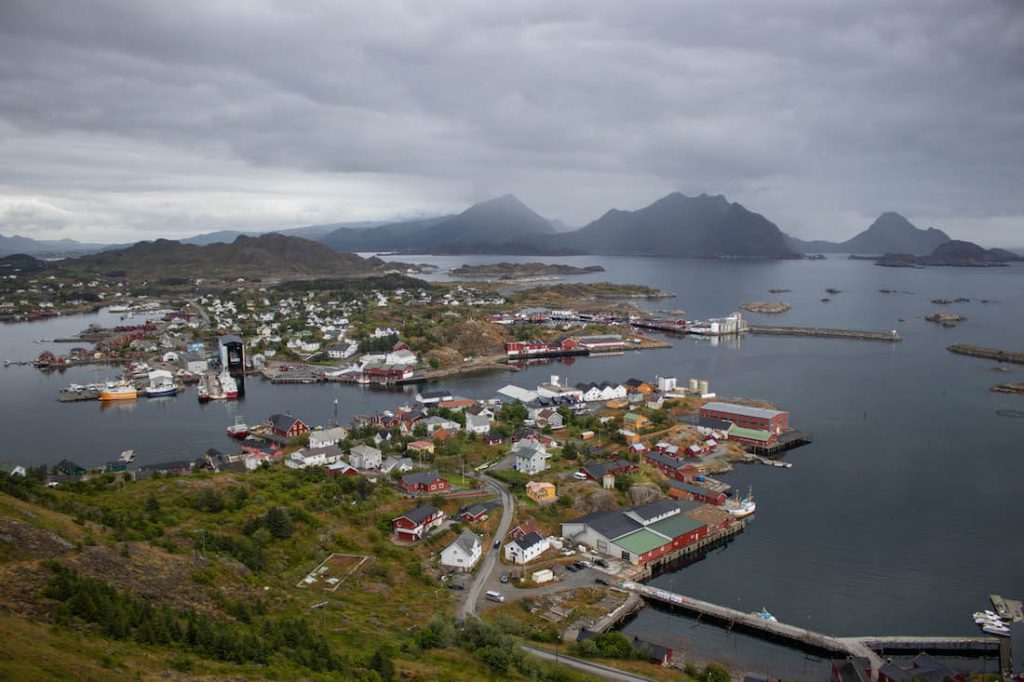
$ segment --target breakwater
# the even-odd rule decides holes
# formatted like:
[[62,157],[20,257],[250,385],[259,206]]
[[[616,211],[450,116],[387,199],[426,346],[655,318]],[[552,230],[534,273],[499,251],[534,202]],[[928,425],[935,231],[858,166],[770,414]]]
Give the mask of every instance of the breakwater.
[[954,344],[946,348],[951,352],[958,354],[1016,364],[1024,364],[1024,353],[981,347],[965,344]]
[[895,329],[887,332],[808,327],[770,326],[750,325],[749,332],[757,334],[817,337],[896,342],[902,341],[902,337]]

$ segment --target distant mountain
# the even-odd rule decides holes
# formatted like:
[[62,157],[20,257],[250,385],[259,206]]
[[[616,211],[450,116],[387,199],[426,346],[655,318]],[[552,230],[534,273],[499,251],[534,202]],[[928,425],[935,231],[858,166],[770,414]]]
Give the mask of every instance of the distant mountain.
[[897,212],[884,212],[867,229],[847,241],[839,243],[824,241],[805,241],[790,237],[786,237],[790,247],[802,253],[844,253],[867,254],[903,253],[919,255],[929,254],[939,245],[950,240],[947,234],[935,228],[919,229]]
[[338,251],[401,251],[449,254],[489,253],[494,254],[531,254],[552,252],[548,241],[538,241],[538,237],[546,238],[554,234],[554,228],[550,222],[533,211],[513,195],[504,196],[476,204],[459,214],[455,215],[393,223],[367,229],[342,228],[319,239]]
[[197,245],[162,239],[141,242],[126,248],[59,261],[52,266],[66,272],[120,275],[130,278],[155,280],[180,277],[217,279],[243,277],[249,279],[308,275],[335,276],[362,275],[385,270],[388,266],[378,259],[364,259],[353,254],[338,253],[315,241],[272,233],[255,237],[239,236],[230,244],[219,243]]
[[554,243],[597,254],[631,254],[701,257],[781,258],[799,257],[786,244],[785,237],[778,227],[761,215],[748,210],[738,203],[731,203],[721,195],[688,197],[678,192],[669,195],[637,211],[611,210],[597,220],[575,231],[558,235]]
[[0,257],[0,277],[7,274],[16,273],[27,273],[43,271],[46,268],[47,262],[26,254],[13,254]]
[[40,240],[16,235],[9,237],[0,235],[0,256],[14,254],[25,254],[37,256],[63,256],[98,251],[106,245],[79,242],[72,239],[50,240]]
[[889,267],[950,266],[957,267],[984,267],[1003,266],[1011,262],[1024,261],[1024,257],[1004,249],[986,249],[974,243],[960,240],[950,240],[938,245],[928,256],[917,256],[908,254],[888,253],[875,262],[879,265]]

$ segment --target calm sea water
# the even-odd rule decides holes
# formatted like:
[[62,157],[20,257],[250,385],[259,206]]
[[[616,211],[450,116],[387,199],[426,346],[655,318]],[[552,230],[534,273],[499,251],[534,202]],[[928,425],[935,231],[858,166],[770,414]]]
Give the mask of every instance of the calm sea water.
[[[992,363],[951,354],[944,348],[955,341],[1024,351],[1024,268],[888,270],[866,262],[842,260],[751,263],[635,258],[572,257],[559,262],[604,265],[606,272],[568,280],[642,283],[676,292],[678,298],[644,304],[651,308],[683,308],[690,319],[726,314],[747,300],[783,300],[793,308],[779,316],[747,315],[751,321],[901,331],[903,344],[748,336],[730,344],[678,338],[671,349],[533,367],[519,374],[487,374],[445,383],[468,397],[488,397],[510,380],[529,387],[554,372],[573,382],[664,375],[708,378],[719,395],[765,398],[790,411],[793,425],[814,432],[815,444],[789,453],[792,470],[746,465],[725,478],[743,490],[752,484],[760,511],[749,529],[723,550],[683,570],[654,579],[658,586],[746,610],[767,608],[781,620],[838,635],[976,633],[969,614],[987,605],[987,594],[1024,595],[1024,505],[1019,504],[1024,468],[1024,420],[996,416],[997,409],[1024,409],[1024,397],[989,392],[992,384],[1024,380],[1024,367],[995,373]],[[312,423],[327,423],[337,397],[342,420],[405,402],[401,394],[343,385],[275,386],[251,380],[244,402],[200,406],[192,395],[103,408],[98,403],[58,404],[53,399],[61,386],[113,377],[114,369],[87,367],[46,375],[25,367],[0,369],[0,405],[5,421],[2,459],[54,463],[66,456],[90,466],[112,459],[123,449],[134,448],[141,462],[196,456],[208,447],[231,448],[224,430],[238,412],[255,422],[275,411],[289,411]],[[648,608],[626,630],[646,638],[758,665],[768,660],[774,675],[821,677],[820,662]],[[92,317],[0,326],[0,358],[29,358],[49,346],[32,341],[76,332],[94,320],[108,323],[117,317]],[[434,279],[458,264],[511,260],[506,257],[404,257],[441,266]],[[961,312],[969,319],[952,330],[924,322],[923,315],[938,310]],[[968,297],[971,302],[938,307],[930,299]],[[777,296],[767,292],[772,287],[793,290]]]

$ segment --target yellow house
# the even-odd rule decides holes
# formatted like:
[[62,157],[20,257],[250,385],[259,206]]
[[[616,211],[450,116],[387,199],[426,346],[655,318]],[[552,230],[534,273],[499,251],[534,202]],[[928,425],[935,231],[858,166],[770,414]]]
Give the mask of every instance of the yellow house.
[[526,484],[526,493],[528,497],[541,504],[551,502],[556,499],[556,488],[554,484],[547,482],[537,482],[531,481]]
[[623,424],[625,428],[635,431],[640,431],[648,425],[649,421],[646,416],[631,412],[624,415],[623,420]]

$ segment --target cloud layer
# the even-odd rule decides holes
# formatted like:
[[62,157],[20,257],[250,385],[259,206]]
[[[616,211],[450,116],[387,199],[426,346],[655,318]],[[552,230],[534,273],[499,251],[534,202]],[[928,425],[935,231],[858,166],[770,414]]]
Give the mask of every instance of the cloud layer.
[[1024,244],[1024,9],[1019,2],[782,0],[706,0],[624,3],[609,1],[482,3],[465,1],[360,3],[60,1],[4,0],[0,13],[0,233],[100,241],[180,235],[231,227],[255,229],[444,212],[511,191],[541,213],[580,225],[611,207],[637,208],[670,191],[722,193],[768,216],[785,230],[805,238],[847,238],[884,210],[899,210],[920,225],[936,225],[955,235],[995,244]]

